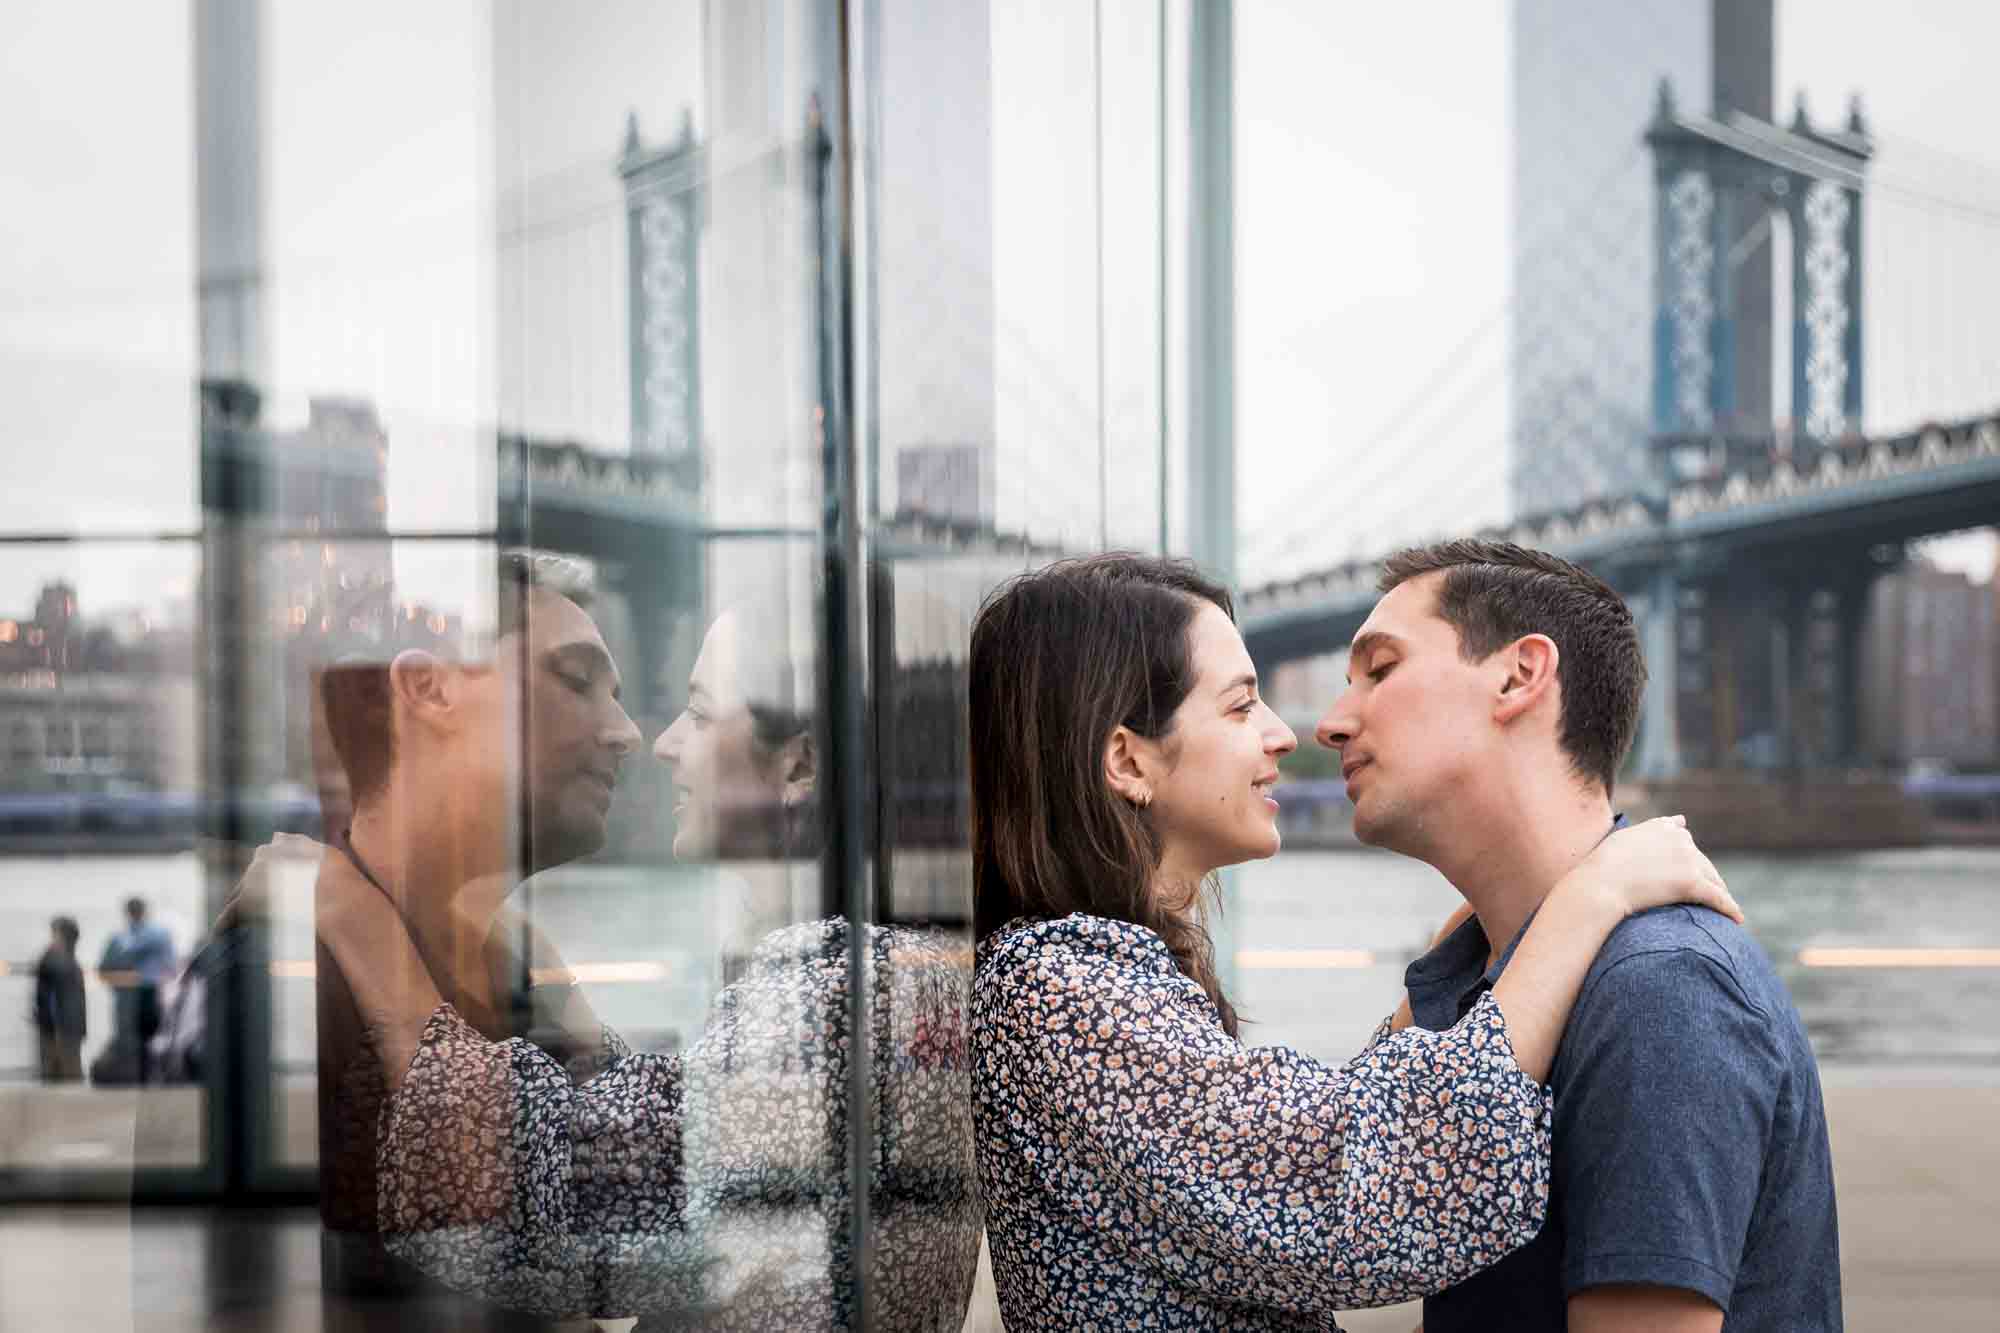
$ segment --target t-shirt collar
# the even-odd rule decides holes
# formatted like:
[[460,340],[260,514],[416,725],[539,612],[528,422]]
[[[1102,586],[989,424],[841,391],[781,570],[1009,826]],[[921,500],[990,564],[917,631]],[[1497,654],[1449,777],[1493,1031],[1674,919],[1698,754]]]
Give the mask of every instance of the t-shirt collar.
[[[1442,987],[1455,991],[1451,998],[1461,1012],[1483,990],[1491,988],[1499,980],[1540,908],[1535,908],[1490,965],[1481,970],[1479,963],[1489,946],[1477,916],[1469,917],[1438,945],[1413,961],[1406,970],[1405,982],[1416,1010],[1425,1007],[1420,991],[1435,992]],[[1626,815],[1617,813],[1605,835],[1630,826]]]
[[[1488,987],[1497,983],[1539,910],[1539,904],[1530,913],[1516,933],[1490,966],[1483,973],[1481,979]],[[1629,821],[1623,813],[1616,813],[1604,837],[1629,826]],[[1477,928],[1477,920],[1473,919],[1464,924]]]

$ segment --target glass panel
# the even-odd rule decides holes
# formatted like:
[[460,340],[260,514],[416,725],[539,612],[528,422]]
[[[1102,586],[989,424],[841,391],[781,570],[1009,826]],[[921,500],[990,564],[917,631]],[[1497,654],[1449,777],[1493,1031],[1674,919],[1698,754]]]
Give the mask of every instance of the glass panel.
[[[133,14],[125,43],[84,65],[74,53],[102,45],[92,17],[49,8],[12,24],[0,109],[35,142],[10,173],[0,237],[0,355],[6,392],[0,420],[14,465],[0,504],[0,877],[7,886],[0,936],[0,1181],[0,1198],[85,1186],[123,1193],[135,1166],[196,1172],[210,1159],[200,1084],[139,1085],[140,1032],[173,1000],[173,978],[211,912],[201,861],[194,851],[199,742],[199,506],[196,458],[193,182],[190,176],[190,36],[184,11]],[[131,934],[125,902],[144,900],[148,929]],[[133,199],[144,199],[149,225],[132,226]],[[118,172],[79,165],[118,157]]]
[[[137,24],[123,55],[58,13],[22,20],[2,107],[41,136],[0,224],[9,435],[37,453],[0,501],[0,853],[9,871],[0,1003],[83,1020],[81,1045],[0,1033],[0,1195],[314,1199],[317,1214],[143,1227],[68,1211],[26,1243],[119,1249],[134,1278],[101,1298],[129,1312],[148,1264],[240,1272],[175,1297],[188,1323],[310,1291],[328,1327],[518,1327],[585,1312],[807,1327],[941,1328],[980,1318],[965,1009],[971,974],[964,656],[971,617],[996,581],[1058,552],[1162,544],[1168,312],[1163,7],[1137,1],[1027,13],[986,0],[838,5],[618,2],[582,12],[506,1],[317,11],[247,0],[204,0]],[[841,123],[840,39],[853,45],[857,142]],[[50,941],[54,917],[75,920],[75,948]]]

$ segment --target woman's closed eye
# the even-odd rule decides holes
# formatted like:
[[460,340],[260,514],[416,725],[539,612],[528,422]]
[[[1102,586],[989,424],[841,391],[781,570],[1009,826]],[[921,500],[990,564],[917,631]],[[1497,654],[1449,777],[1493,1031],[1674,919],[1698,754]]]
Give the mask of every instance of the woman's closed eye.
[[1367,678],[1378,683],[1398,664],[1392,660],[1374,665],[1367,673]]

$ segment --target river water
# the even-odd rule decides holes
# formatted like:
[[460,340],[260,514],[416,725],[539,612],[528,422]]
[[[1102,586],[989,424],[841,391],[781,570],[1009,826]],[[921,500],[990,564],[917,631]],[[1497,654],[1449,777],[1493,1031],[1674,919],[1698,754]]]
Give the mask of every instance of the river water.
[[[1980,1076],[2000,1073],[2000,968],[1824,967],[1803,965],[1801,951],[1828,948],[2000,948],[2000,849],[1929,848],[1813,857],[1726,856],[1717,861],[1749,916],[1751,928],[1792,990],[1823,1064],[1959,1069]],[[1452,889],[1428,868],[1381,852],[1355,850],[1294,852],[1236,871],[1217,943],[1237,963],[1232,984],[1252,1041],[1281,1041],[1330,1060],[1350,1055],[1397,999],[1401,970],[1458,901]],[[636,978],[593,985],[601,1013],[644,1046],[688,1039],[720,979],[733,910],[745,892],[729,872],[578,866],[539,886],[531,907],[571,963],[642,963]],[[0,858],[0,958],[12,966],[0,980],[0,1076],[22,1076],[34,1063],[29,966],[46,942],[48,917],[62,911],[79,919],[85,960],[94,963],[130,895],[144,896],[184,950],[210,915],[211,892],[196,855]],[[275,1058],[303,1072],[314,1058],[311,978],[282,975],[273,982]],[[272,942],[277,959],[310,959],[310,862],[287,868],[288,902]],[[109,1032],[109,994],[93,984],[87,1059]]]

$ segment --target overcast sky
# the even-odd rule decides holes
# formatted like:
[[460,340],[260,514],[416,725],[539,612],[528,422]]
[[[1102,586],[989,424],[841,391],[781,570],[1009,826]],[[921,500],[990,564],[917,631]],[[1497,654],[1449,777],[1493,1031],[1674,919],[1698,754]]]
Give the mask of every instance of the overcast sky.
[[[549,434],[617,440],[626,409],[622,218],[613,162],[627,109],[655,140],[704,107],[699,0],[564,7],[365,3],[272,6],[267,119],[272,419],[296,426],[312,394],[365,396],[380,405],[391,432],[390,520],[401,528],[477,528],[491,520],[487,431],[495,417]],[[1499,517],[1505,489],[1508,210],[1507,5],[1467,1],[1447,24],[1425,7],[1328,5],[1316,0],[1246,0],[1238,5],[1239,506],[1246,544],[1311,503],[1326,515],[1292,560],[1334,560],[1403,537]],[[32,3],[10,9],[0,88],[11,149],[0,182],[0,400],[9,468],[0,531],[143,533],[195,529],[191,63],[184,5]],[[2000,48],[2000,7],[1968,0],[1780,5],[1778,101],[1786,115],[1798,87],[1826,121],[1859,89],[1883,146],[1869,216],[1869,426],[1878,430],[2000,403],[1985,320],[2000,299],[2000,143],[1993,138],[1991,52]],[[1089,125],[1090,30],[1074,4],[996,8],[993,27],[995,311],[1001,454],[1055,466],[1098,410]],[[1137,278],[1159,262],[1143,227],[1155,153],[1149,4],[1106,0],[1106,413],[1113,433],[1140,431],[1157,408],[1151,299]],[[45,578],[80,578],[86,611],[186,594],[191,563],[141,546],[10,549],[0,556],[0,613],[26,609]],[[470,584],[475,554],[398,555],[410,590],[448,601]],[[1454,400],[1451,427],[1412,440],[1391,429],[1411,403]],[[1953,557],[1979,566],[1990,548],[1973,544]]]

